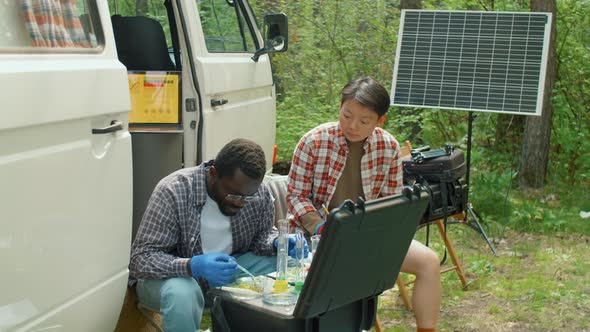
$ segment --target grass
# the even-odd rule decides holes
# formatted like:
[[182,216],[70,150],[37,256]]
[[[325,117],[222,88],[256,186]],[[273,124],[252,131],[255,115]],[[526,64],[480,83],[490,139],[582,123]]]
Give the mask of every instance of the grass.
[[[455,273],[451,272],[443,274],[443,301],[438,329],[442,331],[590,331],[590,284],[587,279],[590,274],[590,253],[588,249],[590,238],[586,235],[551,236],[507,230],[504,238],[495,239],[498,256],[494,257],[479,234],[461,225],[452,225],[449,232],[471,283],[466,290],[462,290],[461,284]],[[389,290],[381,298],[379,313],[387,331],[415,331],[414,315],[403,307],[396,290]],[[441,249],[440,243],[435,242],[432,247]]]

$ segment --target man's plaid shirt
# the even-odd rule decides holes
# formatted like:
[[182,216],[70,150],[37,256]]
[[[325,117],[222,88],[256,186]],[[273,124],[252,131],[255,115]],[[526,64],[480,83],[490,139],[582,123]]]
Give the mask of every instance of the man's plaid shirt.
[[[348,153],[348,145],[338,122],[323,124],[313,129],[303,136],[295,149],[289,177],[287,201],[290,213],[294,215],[295,220],[299,220],[302,215],[317,210],[320,214],[324,213],[321,208],[322,204],[328,206],[344,167]],[[403,176],[399,144],[393,136],[378,126],[366,140],[363,146],[364,153],[361,159],[361,175],[363,190],[366,200],[372,200],[379,197],[395,195],[401,193]]]
[[[201,223],[201,212],[207,198],[206,183],[206,174],[209,168],[207,163],[199,166],[180,170],[169,175],[159,182],[150,199],[131,249],[130,272],[130,284],[134,284],[136,279],[165,279],[173,277],[190,277],[187,265],[191,257],[203,253],[200,233]],[[259,198],[247,203],[239,212],[230,218],[232,237],[232,254],[250,252],[259,255],[269,256],[274,254],[273,240],[277,235],[274,229],[274,207],[270,192],[262,183],[258,190]],[[205,280],[199,280],[200,284],[206,286]]]

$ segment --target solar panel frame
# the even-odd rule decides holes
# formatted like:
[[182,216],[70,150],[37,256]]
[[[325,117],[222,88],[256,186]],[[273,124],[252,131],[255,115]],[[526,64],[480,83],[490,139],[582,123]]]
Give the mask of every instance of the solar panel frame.
[[[541,115],[552,17],[552,13],[528,12],[450,11],[428,10],[404,10],[401,14],[391,92],[391,105],[398,106],[531,115]],[[488,74],[485,84],[475,83],[475,79],[486,78],[476,73]]]

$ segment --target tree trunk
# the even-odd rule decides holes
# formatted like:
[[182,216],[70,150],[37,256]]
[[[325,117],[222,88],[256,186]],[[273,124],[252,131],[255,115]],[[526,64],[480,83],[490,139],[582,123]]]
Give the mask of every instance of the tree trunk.
[[556,76],[556,0],[530,0],[531,12],[552,12],[552,17],[549,50],[543,99],[542,114],[540,117],[532,116],[526,118],[521,155],[521,160],[519,170],[519,183],[521,187],[528,187],[539,188],[545,185],[550,143],[552,116],[553,115],[552,92]]
[[422,1],[420,0],[401,0],[400,3],[400,10],[403,9],[422,9]]

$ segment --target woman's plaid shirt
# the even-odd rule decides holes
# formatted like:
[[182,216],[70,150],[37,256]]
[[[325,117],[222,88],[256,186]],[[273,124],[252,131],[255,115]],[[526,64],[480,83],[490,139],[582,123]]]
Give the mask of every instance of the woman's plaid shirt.
[[[131,250],[130,273],[130,285],[137,279],[165,279],[173,277],[190,277],[187,266],[191,256],[203,254],[200,232],[201,220],[201,212],[206,200],[207,194],[205,181],[208,164],[203,164],[197,167],[183,169],[175,172],[160,181],[156,187],[149,201]],[[270,190],[262,183],[258,191],[259,198],[246,204],[239,212],[230,218],[232,237],[232,254],[250,252],[259,255],[271,256],[275,254],[272,242],[277,235],[274,225],[274,207]],[[198,280],[201,285],[206,285],[205,280]]]
[[[323,215],[322,204],[328,206],[344,167],[348,153],[348,145],[338,122],[323,124],[313,129],[303,136],[295,149],[289,177],[287,201],[290,213],[294,215],[295,220],[299,220],[301,216],[309,212],[316,211]],[[401,193],[403,177],[401,158],[398,142],[393,136],[378,126],[366,140],[363,147],[364,153],[361,159],[361,174],[363,190],[366,199],[371,200],[385,196],[389,196]]]

